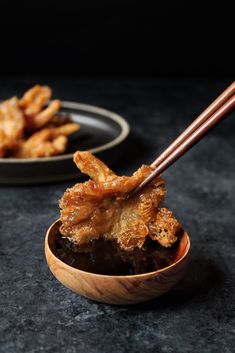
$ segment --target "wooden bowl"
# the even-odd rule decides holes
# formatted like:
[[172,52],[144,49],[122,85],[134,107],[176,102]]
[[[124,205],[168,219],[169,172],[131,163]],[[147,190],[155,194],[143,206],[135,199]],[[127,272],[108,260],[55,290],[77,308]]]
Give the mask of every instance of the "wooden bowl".
[[45,253],[47,262],[50,269],[54,276],[65,286],[75,292],[96,301],[112,304],[132,304],[146,301],[157,297],[166,292],[176,284],[183,275],[186,268],[187,260],[190,247],[190,240],[188,234],[184,232],[180,242],[178,251],[175,262],[171,265],[160,270],[152,272],[137,275],[117,276],[95,274],[83,271],[70,266],[59,259],[52,251],[52,246],[60,225],[60,220],[57,221],[51,225],[47,232],[45,240]]

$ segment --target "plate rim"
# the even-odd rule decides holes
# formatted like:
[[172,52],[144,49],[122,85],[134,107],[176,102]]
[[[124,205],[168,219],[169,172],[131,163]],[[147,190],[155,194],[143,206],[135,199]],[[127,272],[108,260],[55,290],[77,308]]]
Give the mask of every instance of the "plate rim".
[[[94,148],[88,149],[89,152],[94,153],[99,153],[114,147],[122,142],[126,139],[129,134],[130,130],[130,126],[128,122],[120,115],[107,109],[97,106],[78,102],[68,101],[61,101],[61,108],[73,109],[82,110],[91,113],[97,114],[105,117],[117,123],[121,127],[121,131],[119,135],[111,141],[100,146]],[[0,158],[0,163],[36,163],[41,163],[50,161],[54,161],[65,160],[73,158],[73,153],[69,153],[61,155],[48,157],[32,158]]]

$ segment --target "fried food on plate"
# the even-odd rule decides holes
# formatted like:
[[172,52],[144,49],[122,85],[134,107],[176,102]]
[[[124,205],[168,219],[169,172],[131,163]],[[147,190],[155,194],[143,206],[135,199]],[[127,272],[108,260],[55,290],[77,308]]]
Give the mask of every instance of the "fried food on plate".
[[7,157],[17,152],[22,144],[22,141],[20,140],[15,140],[15,141],[10,138],[0,129],[0,158]]
[[174,217],[171,211],[160,207],[166,193],[164,180],[160,177],[158,177],[138,195],[136,195],[130,199],[126,199],[127,194],[147,177],[153,169],[149,166],[144,165],[140,168],[131,176],[118,176],[101,161],[88,152],[76,152],[74,155],[74,161],[79,169],[84,173],[90,176],[92,180],[83,183],[79,183],[67,190],[60,201],[61,215],[61,233],[65,236],[69,237],[74,241],[80,245],[85,244],[101,236],[107,239],[116,239],[121,248],[125,250],[132,250],[135,248],[142,248],[146,239],[148,236],[165,247],[170,247],[177,239],[177,234],[180,229],[180,224]]
[[16,149],[19,143],[23,138],[23,133],[25,125],[24,115],[18,106],[18,101],[16,97],[11,98],[11,99],[4,101],[0,103],[0,157],[3,157]]
[[44,86],[36,85],[25,93],[23,97],[19,101],[19,105],[24,112],[26,120],[26,128],[31,131],[37,130],[49,123],[53,118],[56,113],[57,113],[61,106],[61,102],[59,100],[55,100],[49,103],[49,104],[45,109],[44,107],[51,97],[52,93],[50,88],[48,86]]
[[32,118],[27,120],[27,126],[29,130],[37,130],[42,127],[49,123],[53,118],[56,113],[57,113],[61,106],[61,102],[58,100],[53,100],[47,107],[38,114],[33,117]]
[[57,114],[61,106],[60,100],[54,100],[48,103],[52,94],[50,87],[44,86],[36,85],[25,93],[21,99],[15,97],[0,103],[0,158],[5,157],[32,158],[47,157],[57,155],[65,152],[68,140],[68,136],[80,129],[80,125],[76,123],[72,123],[68,117],[58,116]]
[[33,117],[39,113],[43,108],[46,103],[48,102],[51,97],[52,93],[50,87],[46,86],[35,85],[35,86],[27,91],[19,101],[19,105],[24,111],[25,115],[29,117]]
[[22,158],[34,158],[47,157],[56,155],[61,154],[65,152],[68,141],[67,136],[79,130],[79,125],[74,123],[70,123],[60,127],[50,128],[45,128],[41,130],[34,133],[25,143],[21,145],[15,157]]

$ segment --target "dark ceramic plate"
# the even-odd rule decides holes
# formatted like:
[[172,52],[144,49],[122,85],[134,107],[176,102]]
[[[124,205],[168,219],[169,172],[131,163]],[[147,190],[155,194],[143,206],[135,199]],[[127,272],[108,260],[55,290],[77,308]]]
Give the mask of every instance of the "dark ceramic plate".
[[77,150],[88,150],[95,154],[110,164],[120,155],[120,145],[125,140],[129,133],[129,125],[122,117],[110,111],[97,107],[79,103],[69,102],[62,102],[62,106],[60,113],[69,115],[73,121],[78,122],[81,126],[81,130],[70,136],[67,153],[62,155],[47,158],[29,159],[0,159],[0,183],[5,184],[26,184],[41,183],[74,179],[82,176],[72,161],[73,153]]

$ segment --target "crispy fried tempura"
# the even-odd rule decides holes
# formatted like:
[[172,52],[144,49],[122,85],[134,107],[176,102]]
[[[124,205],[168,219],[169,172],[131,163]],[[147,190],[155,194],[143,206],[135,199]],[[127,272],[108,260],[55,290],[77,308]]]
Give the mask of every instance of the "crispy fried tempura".
[[26,117],[26,119],[27,129],[31,131],[37,130],[41,128],[50,122],[53,118],[56,113],[57,113],[61,106],[61,102],[58,100],[54,100],[42,111],[38,114],[33,117]]
[[55,128],[45,128],[33,134],[21,147],[15,157],[22,158],[34,158],[47,157],[56,155],[60,154],[64,152],[66,148],[68,140],[67,136],[74,132],[79,130],[79,125],[71,123],[72,124],[67,124],[63,126]]
[[14,97],[1,103],[0,104],[0,157],[4,157],[6,155],[11,151],[14,151],[17,147],[19,142],[23,137],[23,131],[25,126],[25,122],[23,114],[19,108],[17,99],[18,98]]
[[50,103],[44,110],[42,110],[47,102],[51,97],[51,90],[48,86],[44,86],[36,85],[25,93],[23,97],[19,101],[20,106],[23,110],[25,115],[26,121],[26,128],[31,131],[37,130],[49,123],[53,118],[60,108],[61,104],[60,100],[55,100]]
[[167,247],[171,246],[177,239],[176,234],[177,236],[177,233],[180,229],[180,225],[178,221],[174,218],[173,213],[169,210],[165,208],[160,208],[154,220],[149,226],[150,236],[153,240],[157,240],[162,246]]
[[7,157],[11,155],[12,155],[18,151],[22,144],[22,140],[13,140],[5,135],[4,130],[3,132],[0,128],[0,158]]
[[51,93],[51,89],[47,86],[45,86],[35,85],[33,88],[29,89],[19,101],[19,102],[20,107],[24,110],[26,116],[31,117],[33,117],[40,112],[51,97],[52,91]]
[[16,97],[11,98],[11,99],[4,101],[0,104],[0,128],[5,132],[6,136],[10,137],[13,139],[17,139],[22,138],[23,131],[25,124],[24,118],[23,114],[19,108],[18,103],[18,101]]
[[131,177],[125,176],[119,177],[102,162],[96,158],[89,152],[76,152],[74,155],[74,161],[80,170],[91,177],[93,179],[81,184],[77,184],[66,191],[63,197],[60,201],[62,226],[61,229],[62,234],[71,238],[79,244],[85,244],[92,240],[102,236],[108,239],[116,239],[122,249],[129,250],[142,247],[147,236],[157,241],[162,245],[166,247],[171,246],[177,239],[176,235],[180,227],[179,223],[173,216],[171,212],[165,209],[161,209],[160,205],[163,200],[165,193],[165,184],[161,177],[156,178],[140,195],[137,195],[126,201],[127,194],[139,184],[148,176],[153,169],[149,166],[143,166],[136,171]]

